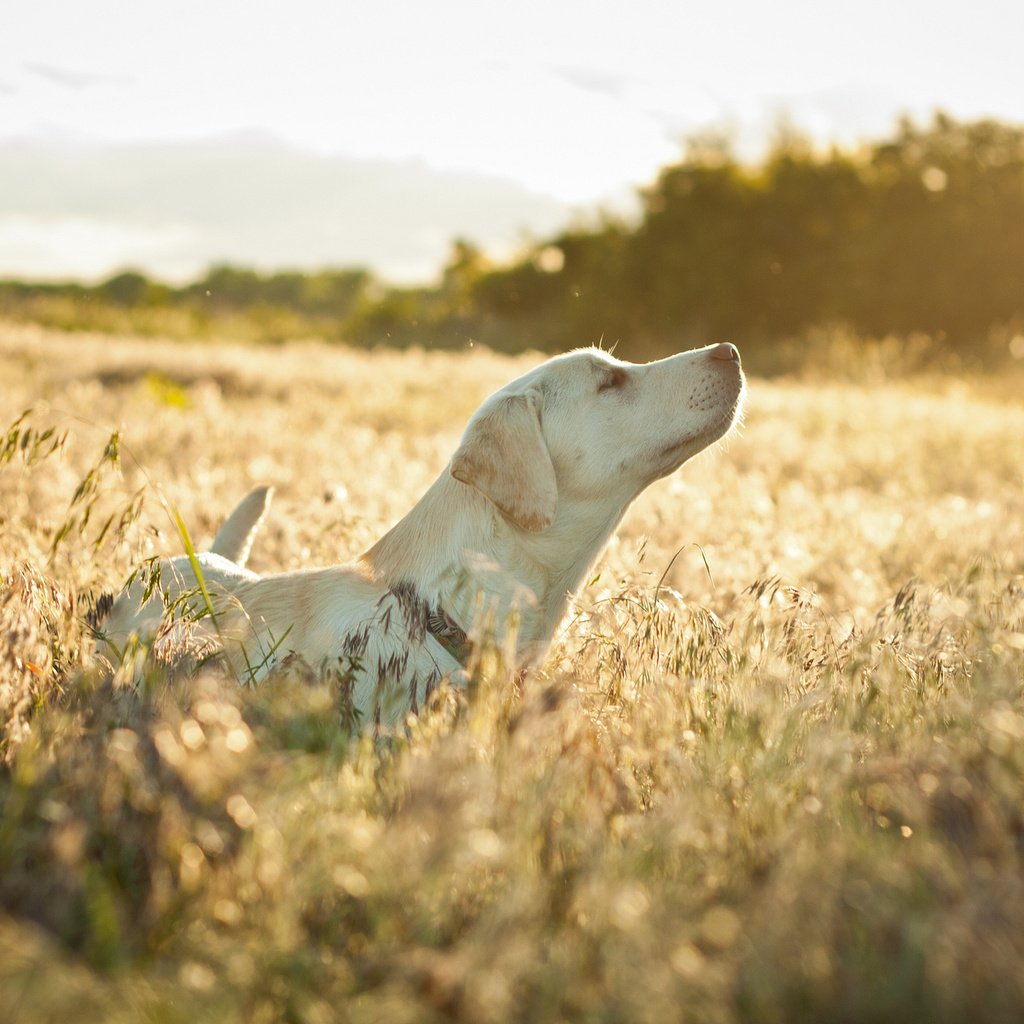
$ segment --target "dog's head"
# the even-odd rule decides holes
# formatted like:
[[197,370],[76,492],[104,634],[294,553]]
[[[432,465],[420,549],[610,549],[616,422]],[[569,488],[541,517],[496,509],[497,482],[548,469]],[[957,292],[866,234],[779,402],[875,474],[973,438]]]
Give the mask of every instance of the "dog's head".
[[739,415],[745,385],[738,352],[732,345],[723,344],[696,350],[646,364],[628,364],[598,349],[579,350],[547,361],[490,396],[472,418],[450,465],[451,476],[483,493],[513,524],[529,532],[543,532],[553,523],[560,501],[624,506],[651,482],[674,471],[685,461],[727,433]]

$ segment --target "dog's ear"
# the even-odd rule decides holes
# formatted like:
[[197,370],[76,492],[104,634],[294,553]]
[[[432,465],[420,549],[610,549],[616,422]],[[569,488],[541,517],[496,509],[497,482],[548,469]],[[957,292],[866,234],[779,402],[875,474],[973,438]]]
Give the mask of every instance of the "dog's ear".
[[557,501],[557,488],[554,468],[541,430],[537,396],[532,394],[506,396],[471,421],[451,462],[450,471],[454,478],[472,486],[486,497],[508,518],[525,530],[538,533],[547,529],[554,520]]

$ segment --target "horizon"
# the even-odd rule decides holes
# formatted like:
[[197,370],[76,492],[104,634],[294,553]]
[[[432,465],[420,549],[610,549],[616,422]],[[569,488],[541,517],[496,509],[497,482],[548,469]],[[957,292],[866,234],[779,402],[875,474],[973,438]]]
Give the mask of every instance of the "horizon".
[[525,242],[601,210],[628,211],[637,191],[682,156],[684,139],[713,130],[729,135],[741,159],[756,159],[784,119],[818,146],[854,147],[890,134],[902,114],[926,121],[939,109],[962,121],[986,117],[1024,124],[1024,70],[1014,50],[1024,33],[1024,11],[993,0],[978,0],[966,20],[959,5],[865,3],[853,11],[824,11],[800,0],[780,10],[736,0],[710,14],[682,5],[646,0],[624,17],[609,5],[525,3],[514,12],[484,11],[464,0],[443,0],[428,7],[390,1],[359,12],[320,0],[298,0],[285,12],[266,4],[168,7],[103,0],[86,10],[63,0],[46,0],[19,11],[0,45],[0,158],[7,179],[0,201],[0,275],[97,281],[126,266],[167,281],[188,279],[215,262],[239,263],[261,269],[360,265],[394,283],[420,283],[436,277],[454,237],[467,237],[497,259],[511,257]]

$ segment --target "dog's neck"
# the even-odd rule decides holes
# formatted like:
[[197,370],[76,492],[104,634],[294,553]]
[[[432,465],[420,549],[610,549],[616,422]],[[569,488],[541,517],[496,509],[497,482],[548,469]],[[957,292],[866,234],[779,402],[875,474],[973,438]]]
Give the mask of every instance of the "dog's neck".
[[589,503],[560,502],[554,523],[541,534],[529,533],[508,522],[486,498],[471,487],[453,479],[446,470],[431,487],[418,504],[360,558],[375,578],[389,588],[410,583],[431,608],[442,608],[468,631],[481,625],[494,631],[497,641],[513,615],[517,623],[516,659],[521,666],[543,655],[565,613],[569,598],[574,595],[619,521],[628,501],[602,510]]

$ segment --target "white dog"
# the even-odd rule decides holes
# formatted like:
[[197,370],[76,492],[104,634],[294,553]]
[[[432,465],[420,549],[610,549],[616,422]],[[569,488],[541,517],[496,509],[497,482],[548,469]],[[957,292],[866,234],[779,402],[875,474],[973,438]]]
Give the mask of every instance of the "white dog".
[[469,652],[467,637],[479,638],[487,631],[500,639],[510,623],[515,623],[515,662],[522,668],[543,656],[568,605],[631,502],[653,481],[665,476],[730,430],[739,413],[745,386],[737,349],[725,343],[642,365],[631,365],[593,348],[552,358],[491,395],[471,418],[451,463],[413,509],[353,565],[272,575],[239,583],[233,592],[238,604],[218,623],[227,654],[237,670],[257,682],[285,655],[295,653],[316,669],[338,671],[349,678],[355,709],[386,725],[419,708],[442,676],[457,676]]
[[243,679],[258,683],[286,656],[296,655],[321,673],[333,672],[346,682],[355,709],[363,719],[387,726],[420,707],[443,676],[459,680],[475,639],[502,639],[512,626],[516,667],[523,668],[543,656],[568,605],[631,502],[652,482],[667,475],[730,430],[739,414],[745,387],[738,351],[722,343],[643,365],[625,363],[598,349],[583,349],[550,359],[491,395],[473,416],[449,465],[414,508],[354,564],[230,581],[231,600],[220,607],[212,625],[230,664]]
[[[140,569],[116,597],[104,594],[98,601],[90,622],[97,637],[97,651],[115,664],[126,656],[133,639],[148,643],[158,634],[168,612],[184,597],[190,614],[197,614],[205,602],[198,592],[199,584],[189,556],[181,555],[158,562],[154,574]],[[258,579],[256,574],[245,568],[255,536],[272,500],[273,488],[259,487],[246,496],[224,523],[211,544],[211,549],[196,556],[205,585],[212,601],[222,602],[242,581]],[[180,614],[185,609],[174,609]]]

